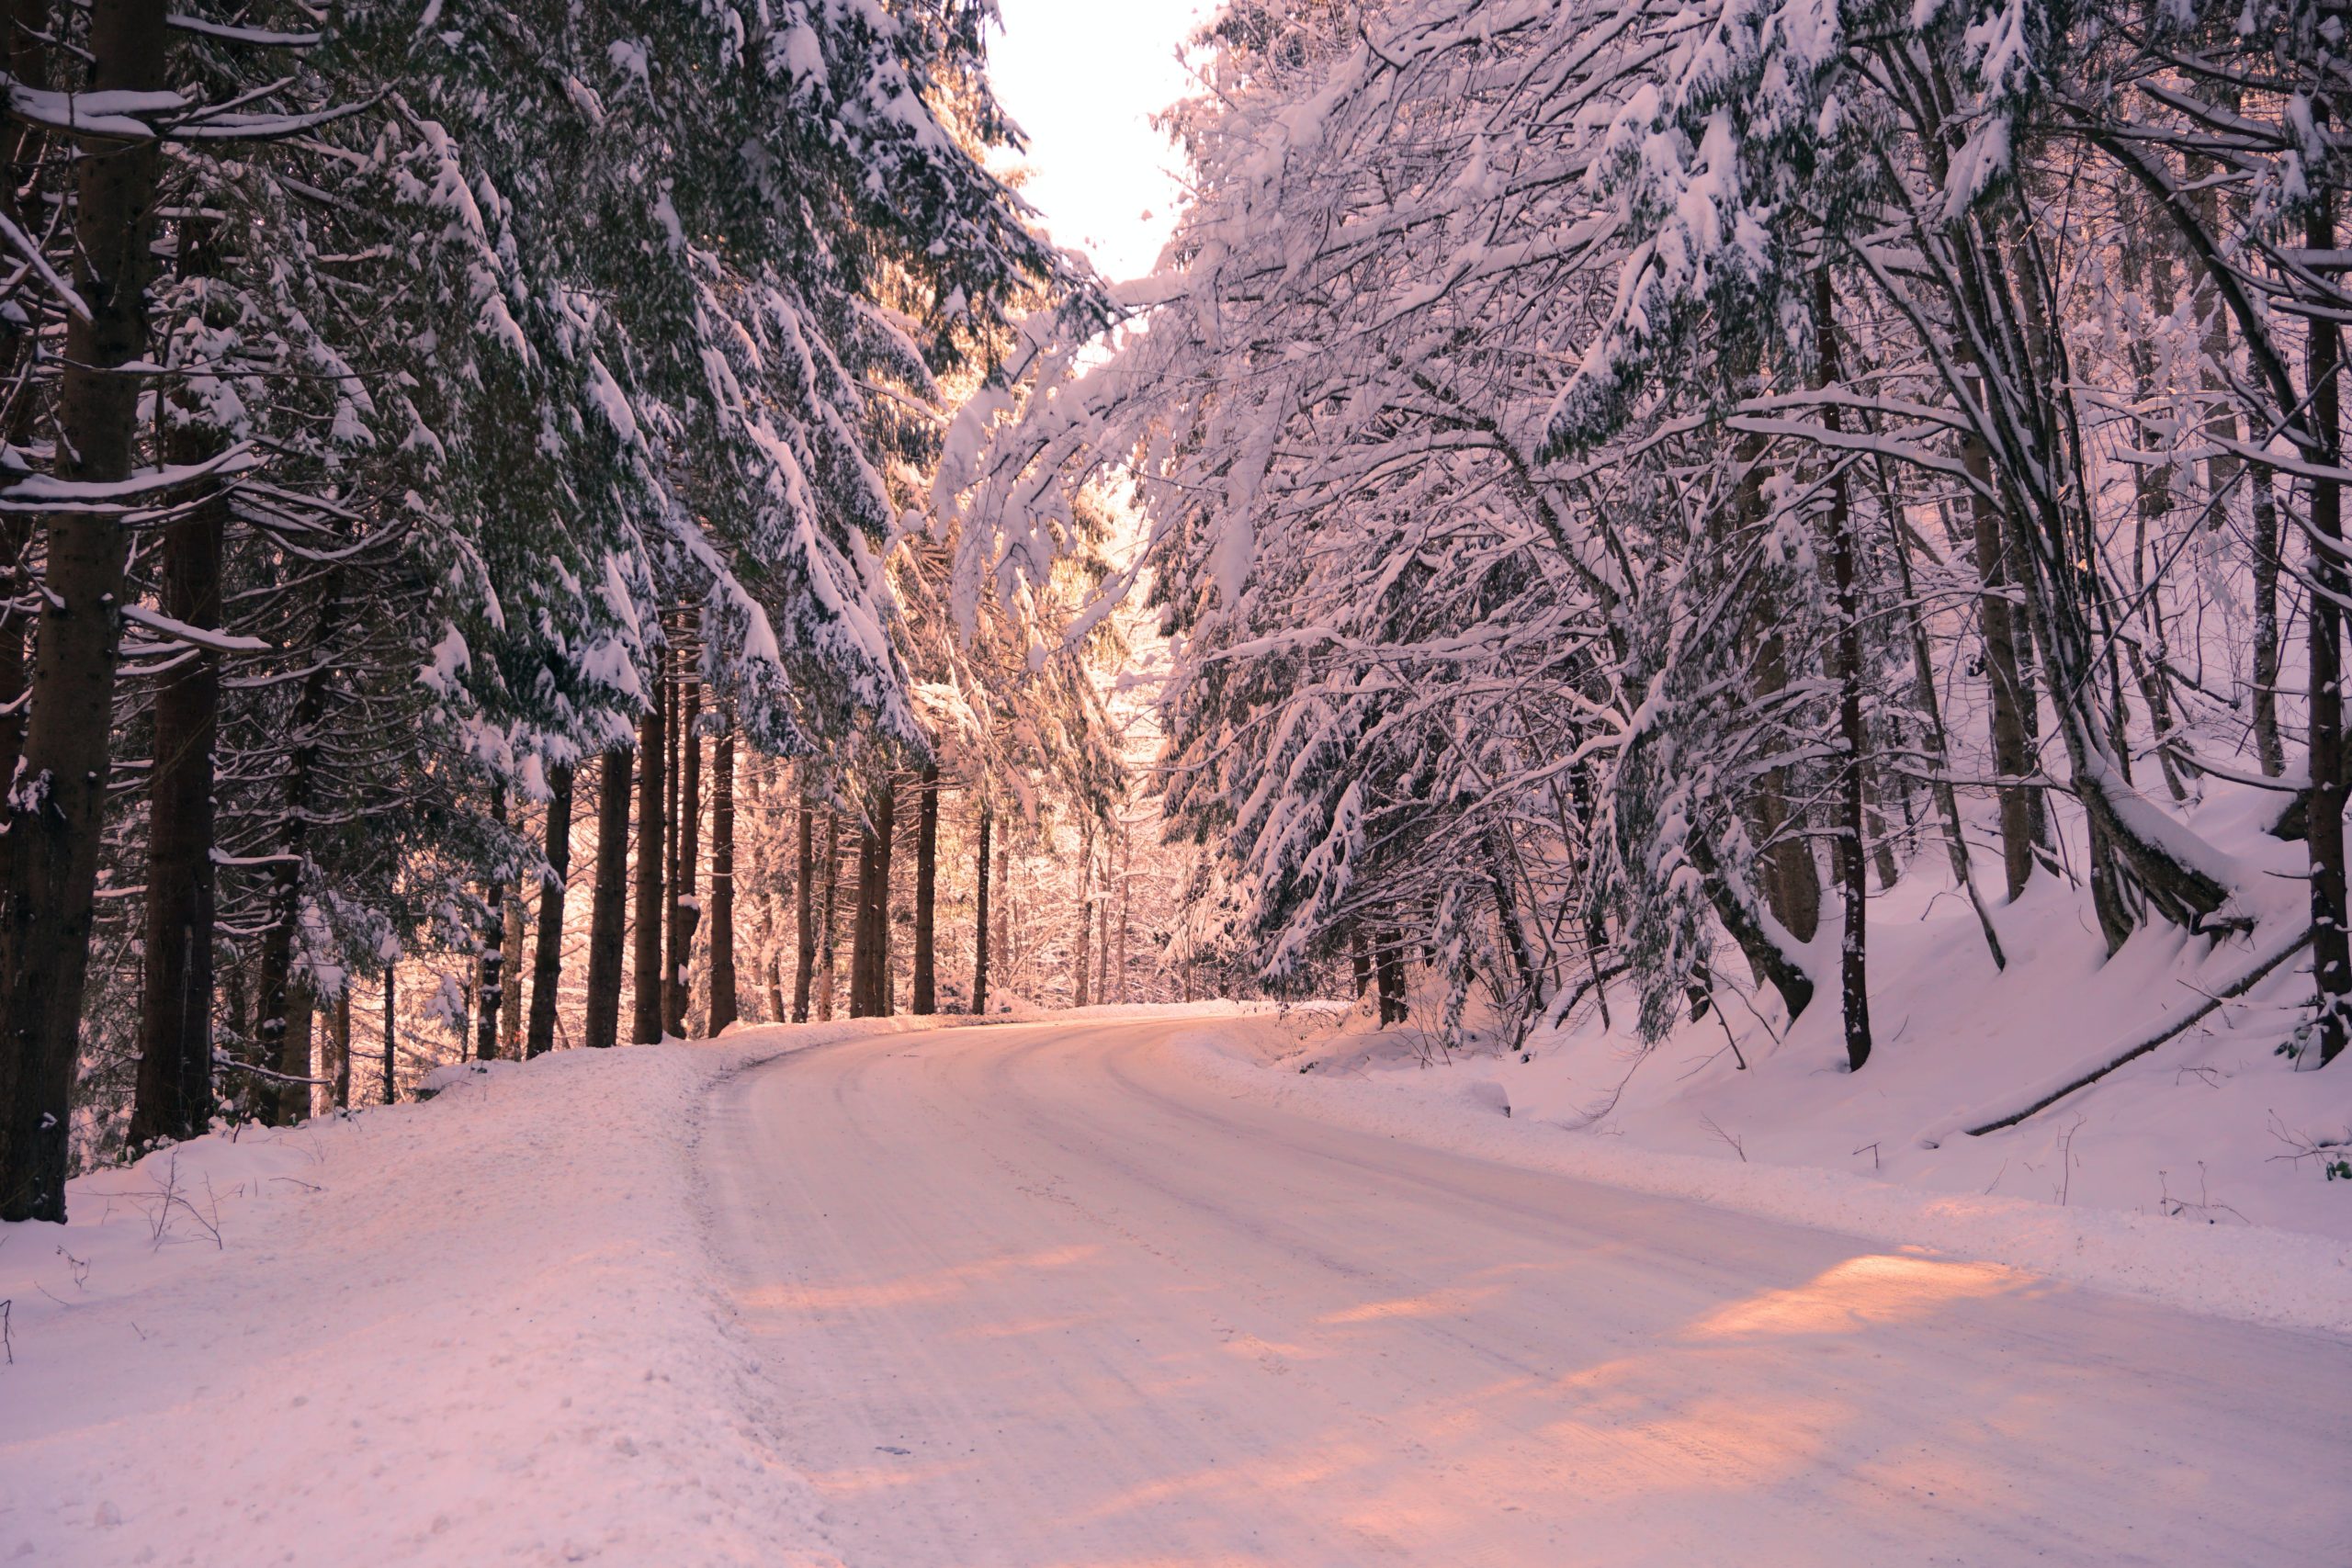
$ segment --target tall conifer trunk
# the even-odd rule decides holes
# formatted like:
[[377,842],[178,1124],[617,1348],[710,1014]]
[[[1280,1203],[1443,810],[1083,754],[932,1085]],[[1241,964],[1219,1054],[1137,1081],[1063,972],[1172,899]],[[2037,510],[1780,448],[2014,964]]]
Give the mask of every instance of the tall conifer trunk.
[[1081,883],[1078,910],[1075,973],[1073,986],[1073,1006],[1080,1009],[1090,1005],[1090,983],[1091,965],[1093,845],[1092,827],[1090,820],[1083,833],[1080,857]]
[[[2311,480],[2312,571],[2313,586],[2309,610],[2309,765],[2312,780],[2308,818],[2314,970],[2318,994],[2318,1042],[2323,1066],[2343,1053],[2352,1024],[2352,937],[2347,931],[2345,823],[2346,790],[2341,637],[2343,599],[2351,589],[2340,553],[2343,530],[2341,482],[2321,472]],[[2315,463],[2331,471],[2342,463],[2340,411],[2341,326],[2322,310],[2309,319],[2307,384]],[[2306,217],[2306,244],[2315,252],[2332,251],[2335,243],[2331,196],[2322,194]]]
[[[498,1059],[502,1014],[506,990],[507,951],[505,946],[506,930],[503,903],[506,888],[503,880],[492,880],[486,891],[488,912],[485,946],[479,965],[476,1059],[485,1061]],[[492,814],[493,821],[502,829],[506,825],[507,815],[504,785],[493,785]]]
[[851,1016],[886,1016],[889,1009],[889,948],[888,926],[891,842],[895,829],[895,789],[887,775],[876,784],[866,821],[862,825],[859,850],[855,919],[853,941]]
[[526,1058],[538,1056],[553,1049],[562,962],[562,951],[575,778],[573,767],[567,765],[555,769],[549,778],[550,796],[547,808],[544,851],[548,869],[541,886],[527,1026],[524,1044]]
[[582,1046],[606,1049],[618,1043],[628,890],[628,874],[632,784],[632,753],[624,747],[605,751],[600,765],[597,848],[591,897],[591,920]]
[[979,807],[978,829],[978,864],[974,976],[971,1005],[974,1015],[986,1015],[990,956],[989,927],[992,813],[985,798]]
[[[0,716],[0,776],[12,776],[24,736],[24,714],[15,705],[25,690],[28,614],[16,606],[30,593],[29,550],[33,536],[30,520],[21,513],[0,516],[0,703],[9,705]],[[36,90],[50,87],[51,0],[11,0],[6,49],[9,73],[17,82]],[[19,192],[38,197],[40,164],[48,142],[47,133],[28,122],[5,130],[10,175],[0,193],[0,209],[27,234],[37,231],[40,224],[19,200]],[[30,446],[41,403],[30,378],[17,375],[38,345],[34,333],[13,333],[5,350],[8,378],[17,382],[13,406],[7,411],[6,440],[19,451]]]
[[821,890],[821,962],[818,1002],[818,1019],[830,1021],[835,1016],[837,1001],[838,887],[841,855],[840,836],[840,815],[838,809],[828,809]]
[[936,1012],[934,932],[939,772],[935,764],[925,764],[919,787],[910,1012],[926,1017]]
[[668,681],[662,678],[641,722],[638,752],[638,806],[632,1043],[650,1043],[661,1040],[663,1019],[663,877],[667,841],[665,817]]
[[[133,1148],[164,1138],[182,1141],[203,1133],[210,1115],[216,880],[214,863],[214,757],[220,701],[219,654],[198,646],[159,680],[153,701],[153,757],[149,784],[150,825],[139,1066],[129,1136]],[[222,617],[220,555],[227,512],[226,496],[217,493],[165,528],[162,603],[164,614],[199,628],[218,629]],[[190,453],[198,443],[181,435],[175,449]]]
[[332,1108],[338,1111],[349,1110],[352,1072],[351,990],[347,975],[336,998],[333,1020],[334,1069],[332,1089]]
[[[1838,463],[1829,482],[1829,518],[1832,575],[1838,622],[1835,642],[1843,773],[1840,782],[1835,858],[1843,901],[1844,925],[1841,940],[1841,995],[1844,1032],[1849,1070],[1857,1070],[1867,1062],[1871,1047],[1866,964],[1868,873],[1865,841],[1865,763],[1867,739],[1861,705],[1861,610],[1848,469],[1833,451],[1828,460]],[[1815,276],[1814,311],[1819,386],[1830,389],[1839,380],[1831,276],[1826,259]],[[1841,429],[1841,408],[1830,401],[1821,412],[1826,428],[1834,434]]]
[[397,1101],[397,959],[387,957],[385,964],[382,1002],[381,1038],[381,1093],[383,1104],[390,1105]]
[[[0,1220],[64,1219],[69,1128],[111,744],[120,601],[130,535],[114,514],[59,511],[42,520],[46,569],[17,788],[6,804],[6,853],[0,857]],[[56,412],[60,479],[77,483],[116,483],[130,474],[142,377],[122,369],[148,354],[152,235],[161,148],[152,140],[125,145],[93,138],[83,142],[74,209],[74,281],[91,315],[69,321]],[[165,87],[165,0],[92,0],[87,34],[92,93],[154,93]]]
[[673,878],[670,902],[669,963],[666,970],[668,1033],[682,1038],[687,1036],[692,1000],[691,959],[702,913],[697,892],[699,885],[702,741],[696,731],[701,709],[701,688],[695,671],[690,665],[681,674],[674,735],[680,769]]
[[804,799],[797,808],[797,844],[795,961],[791,1018],[794,1022],[808,1021],[818,936],[814,918],[814,859],[812,852],[814,808]]
[[740,1003],[735,950],[735,735],[731,718],[724,716],[712,746],[712,850],[709,897],[710,907],[708,1032],[715,1037],[738,1019]]
[[[336,635],[345,609],[340,573],[328,577],[312,644],[312,667],[300,686],[289,729],[291,743],[276,854],[270,868],[266,905],[269,922],[262,940],[256,992],[255,1050],[259,1064],[292,1078],[309,1077],[308,1042],[291,1039],[292,1011],[305,1000],[292,991],[294,943],[300,914],[301,873],[306,860],[322,722],[334,663],[322,655]],[[309,1111],[309,1086],[284,1081],[274,1094],[262,1095],[265,1103],[274,1102],[280,1120],[298,1120]]]

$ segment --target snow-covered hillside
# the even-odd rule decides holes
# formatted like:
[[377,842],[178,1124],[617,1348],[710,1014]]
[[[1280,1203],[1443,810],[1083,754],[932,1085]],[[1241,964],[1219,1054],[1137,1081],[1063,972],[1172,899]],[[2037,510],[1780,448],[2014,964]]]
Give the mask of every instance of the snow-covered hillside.
[[[2017,905],[1994,909],[2009,964],[1996,971],[1972,912],[1930,856],[1871,908],[1872,1004],[1881,1043],[1860,1073],[1846,1070],[1832,991],[1791,1027],[1768,992],[1747,1008],[1721,974],[1716,994],[1738,1010],[1686,1020],[1652,1049],[1632,1038],[1632,1003],[1618,987],[1610,1024],[1588,1000],[1561,1026],[1533,1031],[1513,1049],[1489,1029],[1449,1059],[1413,1027],[1377,1031],[1366,1004],[1339,1021],[1313,1029],[1278,1061],[1290,1099],[1429,1132],[1442,1124],[1604,1179],[1673,1182],[1668,1189],[1760,1203],[1768,1212],[1880,1233],[1932,1212],[1957,1224],[1941,1241],[2028,1267],[2052,1267],[2052,1248],[2075,1249],[2077,1225],[2043,1225],[2031,1207],[2144,1215],[2152,1224],[2109,1234],[2154,1237],[2165,1227],[2272,1229],[2352,1241],[2352,1180],[2330,1178],[2330,1167],[2352,1155],[2352,1078],[2319,1071],[2294,1034],[2310,1014],[2309,951],[2301,949],[2261,981],[2163,1044],[2016,1124],[1976,1137],[1965,1130],[2015,1111],[2210,1001],[2301,928],[2299,850],[2261,831],[2277,796],[2218,785],[2195,824],[2278,891],[2253,933],[2217,942],[2152,925],[2109,960],[2085,895],[2043,875]],[[2119,1268],[2171,1274],[2173,1298],[2266,1315],[2263,1254],[2205,1248]],[[1870,1197],[1871,1183],[1972,1200],[1936,1207]],[[2232,1258],[2254,1268],[2252,1278],[2183,1284],[2201,1255],[2226,1276]],[[1838,1173],[1827,1183],[1758,1172],[1758,1166]],[[1835,985],[1835,930],[1818,946],[1824,979]],[[2316,1278],[2352,1303],[2352,1272]],[[2321,1248],[2342,1265],[2352,1247]]]

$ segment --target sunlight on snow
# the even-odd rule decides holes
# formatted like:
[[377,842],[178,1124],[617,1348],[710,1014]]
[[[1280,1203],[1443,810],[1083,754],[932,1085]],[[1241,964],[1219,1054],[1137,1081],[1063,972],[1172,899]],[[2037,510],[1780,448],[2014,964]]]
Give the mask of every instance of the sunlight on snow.
[[1949,1301],[2000,1294],[2030,1282],[2033,1276],[1992,1264],[1943,1262],[1915,1256],[1870,1255],[1843,1261],[1802,1287],[1774,1292],[1719,1309],[1690,1327],[1690,1338],[1720,1338],[1839,1332],[1862,1325],[1881,1325],[1912,1319]]

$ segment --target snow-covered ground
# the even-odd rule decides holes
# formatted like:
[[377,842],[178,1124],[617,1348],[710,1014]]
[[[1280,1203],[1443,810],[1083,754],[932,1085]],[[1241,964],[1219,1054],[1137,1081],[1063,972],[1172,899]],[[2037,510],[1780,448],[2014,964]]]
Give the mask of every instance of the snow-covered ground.
[[[808,1489],[776,1456],[767,1433],[778,1398],[741,1344],[695,1218],[700,1115],[716,1083],[779,1052],[967,1021],[898,1019],[736,1032],[722,1043],[553,1054],[534,1063],[442,1069],[435,1098],[278,1130],[247,1125],[73,1183],[67,1225],[1,1224],[0,1562],[55,1563],[820,1563]],[[1210,1003],[1177,1011],[1203,1018],[1243,1010]]]
[[[1301,1115],[1204,1077],[1176,1038],[1197,1024],[946,1032],[799,1055],[730,1081],[716,1099],[705,1144],[717,1237],[749,1338],[791,1401],[780,1441],[822,1500],[820,1528],[856,1568],[1367,1568],[1367,1564],[1626,1565],[1928,1563],[2303,1567],[2340,1558],[2352,1505],[2328,1477],[2352,1433],[2352,1348],[2335,1337],[2246,1326],[2050,1281],[2024,1270],[1589,1184]],[[1220,1023],[1223,1040],[1272,1032]]]
[[1223,1062],[1234,1082],[1306,1108],[1647,1190],[1681,1192],[1878,1236],[1923,1241],[2069,1277],[2114,1280],[2205,1310],[2301,1323],[2352,1321],[2352,1180],[2330,1179],[2326,1166],[2352,1154],[2352,1062],[2319,1071],[2314,1055],[2281,1055],[2311,997],[2308,948],[2179,1036],[2015,1126],[1977,1137],[1964,1133],[2216,996],[2266,948],[2301,930],[2301,850],[2257,830],[2278,797],[2217,786],[2197,825],[2243,862],[2241,883],[2274,890],[2255,934],[2215,942],[2154,924],[2108,960],[2083,896],[2043,875],[2018,905],[1994,910],[2010,963],[1996,971],[1971,913],[1933,856],[1872,906],[1870,939],[1876,1049],[1862,1072],[1846,1072],[1836,990],[1834,920],[1816,947],[1822,994],[1792,1029],[1766,999],[1685,1022],[1648,1051],[1630,1037],[1634,1000],[1622,982],[1611,990],[1613,1030],[1587,1004],[1562,1028],[1535,1031],[1514,1050],[1492,1032],[1447,1059],[1411,1027],[1380,1032],[1362,1010],[1299,1036],[1265,1071]]
[[[2319,1474],[2352,1434],[2340,1397],[2352,1357],[2335,1336],[2249,1327],[2069,1287],[2068,1277],[2120,1280],[2165,1248],[2090,1227],[2080,1258],[2003,1257],[2019,1227],[1939,1229],[1949,1201],[1890,1183],[1879,1207],[1680,1175],[1764,1168],[1667,1159],[1497,1114],[1455,1074],[1303,1075],[1265,1066],[1325,1023],[1211,1005],[933,1033],[953,1019],[743,1030],[717,1043],[630,1048],[447,1071],[430,1102],[209,1138],[75,1184],[72,1224],[0,1226],[9,1362],[0,1366],[0,1563],[750,1563],[894,1568],[1076,1563],[1688,1562],[1736,1538],[1744,1563],[1915,1560],[1923,1540],[1967,1562],[2321,1562],[2352,1518]],[[2333,1323],[2314,1253],[2238,1251],[2240,1316]],[[1597,1188],[1544,1170],[1544,1150],[1597,1147],[1630,1163]],[[1780,1212],[1908,1245],[1874,1246],[1756,1216]],[[2195,1237],[2243,1248],[2270,1233],[2197,1226]],[[1424,1086],[1445,1081],[1467,1100],[1448,1112]],[[1709,1195],[1717,1206],[1621,1190]]]

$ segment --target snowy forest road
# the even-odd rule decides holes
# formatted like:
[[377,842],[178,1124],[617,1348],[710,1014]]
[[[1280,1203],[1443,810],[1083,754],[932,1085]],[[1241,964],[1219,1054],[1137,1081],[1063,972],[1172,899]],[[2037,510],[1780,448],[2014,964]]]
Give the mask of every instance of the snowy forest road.
[[851,1568],[1136,1568],[1170,1565],[2025,1563],[2306,1565],[2352,1561],[2352,1499],[2338,1473],[2352,1442],[2352,1349],[2337,1338],[2230,1325],[2038,1279],[1420,1148],[1234,1098],[1188,1071],[1169,1022],[941,1030],[810,1049],[741,1076],[718,1092],[702,1144],[707,1201],[744,1322],[773,1371],[787,1452],[822,1494],[831,1547]]

